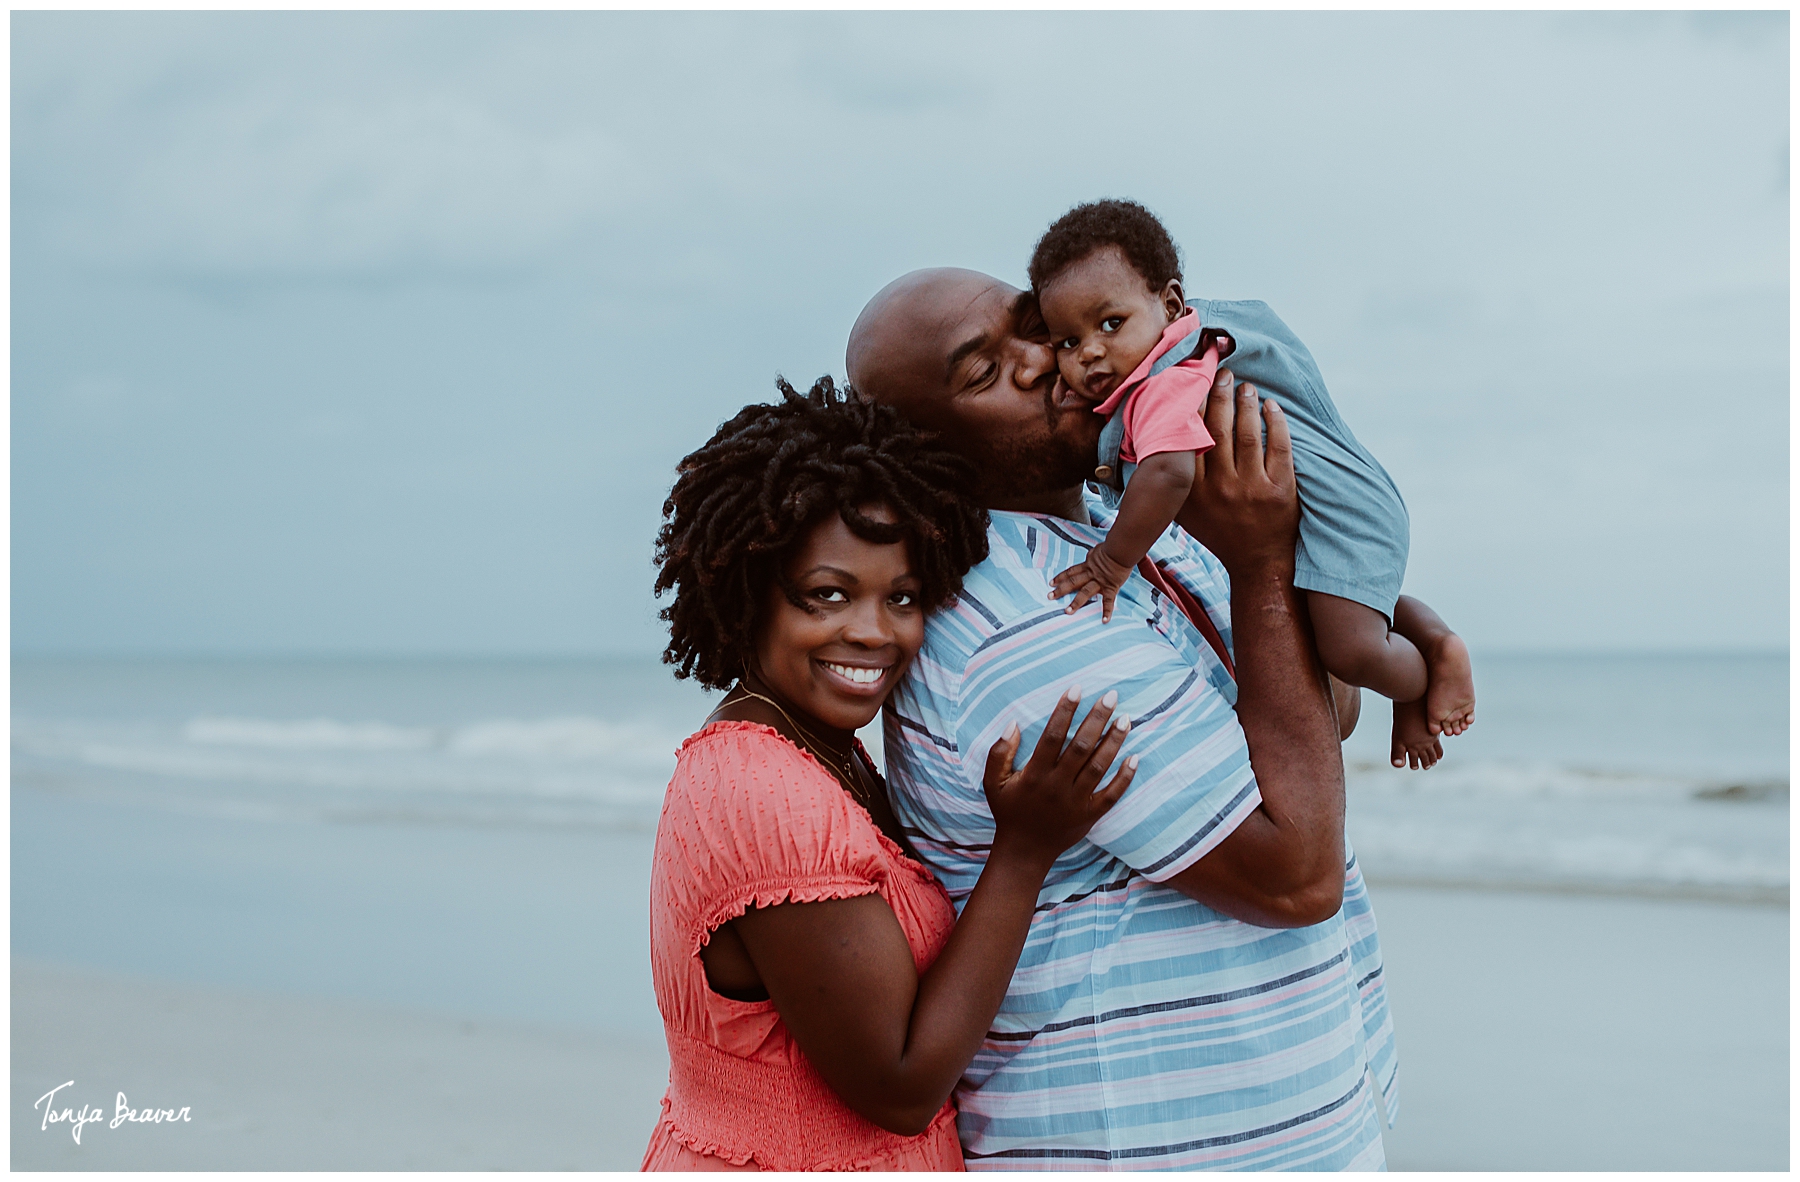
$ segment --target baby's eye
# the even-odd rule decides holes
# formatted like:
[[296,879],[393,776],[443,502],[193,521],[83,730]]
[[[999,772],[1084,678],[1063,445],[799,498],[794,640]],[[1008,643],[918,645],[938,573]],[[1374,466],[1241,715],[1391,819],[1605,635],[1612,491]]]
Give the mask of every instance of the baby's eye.
[[1103,320],[1101,326],[1104,331],[1111,332],[1115,332],[1122,324],[1124,318],[1121,316],[1113,316]]
[[1076,348],[1079,342],[1078,338],[1072,336],[1058,341],[1055,347],[1059,350],[1070,350]]

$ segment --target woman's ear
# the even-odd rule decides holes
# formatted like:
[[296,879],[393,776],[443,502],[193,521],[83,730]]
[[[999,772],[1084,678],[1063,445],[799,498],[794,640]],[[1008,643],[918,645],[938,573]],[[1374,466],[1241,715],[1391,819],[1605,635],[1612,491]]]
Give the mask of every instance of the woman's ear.
[[1168,322],[1172,323],[1187,311],[1181,284],[1178,279],[1171,279],[1165,286],[1160,297]]

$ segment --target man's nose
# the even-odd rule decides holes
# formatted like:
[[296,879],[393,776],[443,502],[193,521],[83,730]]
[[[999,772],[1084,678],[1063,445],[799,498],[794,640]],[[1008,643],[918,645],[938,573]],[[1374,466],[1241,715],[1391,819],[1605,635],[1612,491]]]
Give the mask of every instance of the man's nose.
[[1016,385],[1024,389],[1033,389],[1056,370],[1055,351],[1048,345],[1019,338],[1015,340],[1016,355],[1013,378]]

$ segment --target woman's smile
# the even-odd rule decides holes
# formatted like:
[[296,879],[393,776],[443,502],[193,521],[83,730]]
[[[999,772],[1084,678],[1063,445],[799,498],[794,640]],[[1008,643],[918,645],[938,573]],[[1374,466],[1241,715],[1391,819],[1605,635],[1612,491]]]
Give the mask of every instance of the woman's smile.
[[816,659],[818,664],[837,679],[849,683],[848,688],[854,692],[879,694],[884,692],[886,676],[893,667],[892,663],[875,666],[854,665]]
[[[871,721],[923,642],[924,619],[920,580],[914,571],[906,542],[877,543],[856,535],[835,512],[816,525],[788,560],[782,585],[771,587],[758,628],[756,673],[781,697],[833,731],[853,732]],[[869,504],[860,511],[872,521],[894,521],[890,508]]]

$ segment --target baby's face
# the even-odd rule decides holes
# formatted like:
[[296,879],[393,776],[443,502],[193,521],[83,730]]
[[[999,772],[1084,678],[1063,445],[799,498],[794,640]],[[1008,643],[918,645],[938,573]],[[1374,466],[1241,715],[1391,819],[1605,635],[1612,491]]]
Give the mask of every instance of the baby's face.
[[1178,281],[1171,281],[1162,292],[1153,291],[1117,246],[1106,246],[1058,273],[1040,292],[1040,303],[1064,382],[1080,396],[1099,403],[1109,396],[1155,347],[1164,329],[1185,310]]

